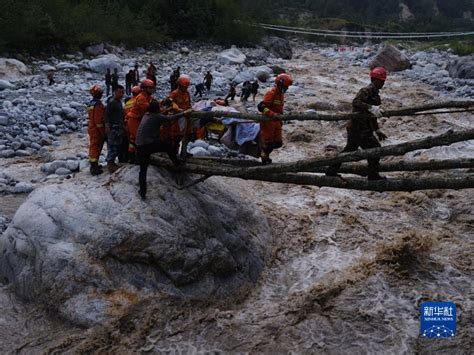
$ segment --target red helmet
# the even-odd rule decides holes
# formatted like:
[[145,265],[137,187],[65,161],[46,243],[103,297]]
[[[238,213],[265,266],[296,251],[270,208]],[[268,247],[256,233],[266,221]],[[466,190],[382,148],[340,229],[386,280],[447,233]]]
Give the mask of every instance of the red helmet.
[[133,86],[131,90],[131,91],[133,94],[137,94],[141,92],[141,87],[139,86]]
[[177,81],[178,86],[181,86],[187,88],[189,87],[191,80],[189,76],[184,74],[180,75]]
[[277,86],[280,85],[287,88],[293,84],[293,80],[289,74],[283,73],[278,75],[277,75],[275,79],[275,83]]
[[377,67],[373,69],[372,69],[370,73],[370,77],[373,78],[375,78],[384,81],[387,79],[387,71],[382,67]]
[[93,85],[90,89],[89,91],[91,95],[95,97],[96,96],[102,94],[103,92],[102,88],[98,85]]
[[140,87],[143,88],[153,88],[155,85],[153,81],[149,79],[143,79],[140,83]]

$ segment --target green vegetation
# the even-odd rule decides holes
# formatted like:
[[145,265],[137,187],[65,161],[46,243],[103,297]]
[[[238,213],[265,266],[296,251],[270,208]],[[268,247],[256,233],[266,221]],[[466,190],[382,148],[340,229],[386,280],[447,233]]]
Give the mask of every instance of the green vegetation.
[[[400,0],[374,1],[370,0],[162,0],[0,0],[0,52],[46,52],[77,49],[98,42],[107,42],[129,46],[150,46],[157,43],[180,39],[193,39],[224,44],[248,45],[258,41],[262,33],[247,24],[258,22],[265,22],[331,29],[359,30],[366,29],[393,31],[449,31],[474,30],[474,2],[470,0],[403,0],[415,17],[414,21],[400,22]],[[472,52],[472,42],[464,42],[453,47],[461,53]]]

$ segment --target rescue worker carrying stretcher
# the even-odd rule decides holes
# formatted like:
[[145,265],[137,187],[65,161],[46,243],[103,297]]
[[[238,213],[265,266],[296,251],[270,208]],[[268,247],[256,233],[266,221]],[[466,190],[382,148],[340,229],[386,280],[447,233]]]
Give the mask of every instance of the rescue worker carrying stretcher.
[[[381,99],[379,95],[379,90],[381,90],[387,78],[387,71],[382,67],[376,67],[370,72],[371,84],[361,89],[353,101],[353,112],[370,114],[370,117],[356,118],[352,118],[347,127],[348,136],[346,146],[342,152],[350,152],[355,151],[360,147],[364,149],[376,148],[381,146],[378,140],[383,141],[388,137],[379,129],[377,118],[382,117],[383,113],[379,106],[381,105]],[[379,158],[370,158],[368,161],[368,180],[376,180],[387,179],[379,174]],[[336,164],[329,167],[325,174],[328,176],[340,176],[337,172],[342,164]],[[378,139],[374,137],[374,133],[377,135]]]
[[126,115],[128,139],[129,143],[128,149],[129,157],[129,162],[133,163],[135,162],[136,142],[136,136],[139,125],[142,118],[148,109],[148,107],[152,99],[152,95],[154,91],[154,84],[152,80],[148,79],[145,79],[140,82],[141,92],[136,96],[135,102],[130,110]]
[[88,114],[88,131],[90,144],[89,149],[90,171],[91,175],[100,175],[103,171],[99,163],[99,159],[106,137],[104,122],[104,116],[105,108],[101,100],[103,93],[102,88],[98,85],[93,85],[89,91],[93,98],[89,103],[87,108]]
[[282,121],[277,119],[277,115],[283,114],[284,106],[284,95],[288,88],[288,87],[292,85],[293,81],[290,75],[285,73],[281,73],[275,79],[275,86],[264,95],[263,101],[258,104],[257,108],[264,115],[270,119],[270,121],[260,122],[260,137],[259,141],[260,145],[260,153],[263,165],[270,164],[272,161],[269,156],[273,150],[282,147]]
[[[188,89],[191,81],[189,75],[181,74],[177,80],[177,88],[170,93],[168,98],[171,103],[171,112],[177,114],[185,111],[191,109],[191,98]],[[178,120],[173,120],[175,121],[163,123],[161,130],[160,140],[165,143],[171,145],[178,155],[179,145],[184,136],[182,132]],[[193,131],[188,118],[186,116],[186,123],[183,131],[188,135]],[[182,154],[183,155],[186,153],[187,139],[183,140]]]

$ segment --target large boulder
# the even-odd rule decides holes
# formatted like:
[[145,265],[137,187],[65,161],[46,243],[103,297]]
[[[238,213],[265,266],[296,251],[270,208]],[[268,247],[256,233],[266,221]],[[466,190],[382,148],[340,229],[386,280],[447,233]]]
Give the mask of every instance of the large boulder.
[[448,66],[449,75],[454,78],[469,79],[474,79],[474,55],[462,57],[454,61],[450,62]]
[[234,46],[231,48],[223,51],[217,54],[217,59],[219,63],[224,64],[243,64],[246,60],[246,55]]
[[402,71],[410,68],[411,64],[409,58],[403,53],[394,46],[392,45],[386,45],[376,56],[370,64],[371,68],[379,67],[383,67],[391,72],[396,71]]
[[226,297],[242,286],[257,281],[271,249],[271,235],[265,218],[255,205],[235,193],[226,185],[217,181],[208,180],[185,190],[178,190],[170,173],[153,167],[149,168],[149,188],[146,202],[141,201],[137,193],[138,166],[120,169],[114,176],[80,180],[43,187],[34,191],[16,213],[9,227],[0,238],[0,279],[11,284],[18,295],[27,300],[41,303],[58,311],[60,315],[80,325],[89,326],[126,313],[127,308],[150,296],[166,294],[178,298],[206,299],[210,297]]
[[120,58],[113,54],[108,54],[95,59],[90,60],[88,64],[91,70],[97,73],[105,74],[108,68],[112,71],[117,68],[120,73],[122,70],[122,62]]
[[15,85],[11,84],[8,80],[1,80],[0,78],[0,90],[7,89],[15,89]]
[[14,80],[26,75],[31,75],[31,71],[27,67],[25,64],[18,60],[14,59],[4,58],[0,58],[0,79],[7,80]]
[[85,48],[86,53],[92,56],[97,56],[103,53],[104,51],[104,43],[99,43],[101,44],[97,44],[89,46]]
[[233,81],[238,84],[243,82],[246,81],[251,81],[256,79],[257,77],[260,81],[264,82],[268,80],[272,75],[272,69],[266,66],[260,66],[258,67],[251,67],[241,72],[234,77]]
[[284,59],[291,59],[293,55],[292,48],[288,40],[278,37],[273,36],[269,36],[262,39],[262,43],[263,47],[277,57]]

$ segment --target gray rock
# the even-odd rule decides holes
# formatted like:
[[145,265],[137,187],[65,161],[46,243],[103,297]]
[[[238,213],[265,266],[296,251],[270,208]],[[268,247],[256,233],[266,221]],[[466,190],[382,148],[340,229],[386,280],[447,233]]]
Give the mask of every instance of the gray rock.
[[101,44],[92,45],[85,48],[86,53],[92,56],[97,56],[103,53],[104,51],[104,45],[103,43],[99,43]]
[[18,182],[13,189],[13,192],[16,194],[25,193],[29,193],[34,190],[35,187],[32,184],[24,182]]
[[109,55],[102,56],[98,58],[91,60],[88,64],[91,70],[97,73],[105,74],[107,69],[109,69],[113,72],[114,69],[116,69],[120,72],[122,71],[122,67],[120,58],[113,54],[107,54]]
[[11,147],[13,150],[17,150],[21,148],[22,147],[22,143],[17,141],[13,142],[12,141]]
[[409,58],[403,53],[394,46],[392,45],[386,45],[376,56],[370,64],[370,68],[379,67],[383,67],[387,70],[391,72],[396,71],[402,71],[410,68],[411,64]]
[[449,75],[454,78],[469,79],[474,79],[474,55],[462,57],[449,63],[447,70],[449,71]]
[[57,63],[56,68],[59,70],[79,70],[79,67],[76,65],[70,63],[64,62],[62,62],[58,64]]
[[75,171],[79,170],[79,162],[75,160],[67,160],[66,164],[66,168],[70,170],[71,171]]
[[16,156],[22,157],[21,156],[23,156],[23,157],[25,156],[29,156],[31,155],[28,151],[24,150],[18,150],[15,152]]
[[47,130],[52,133],[55,132],[56,132],[57,128],[56,125],[52,124],[48,124],[47,126]]
[[15,85],[11,84],[10,82],[6,80],[0,79],[0,88],[1,90],[5,89],[9,89],[11,90],[15,89]]
[[27,67],[25,64],[20,61],[15,59],[5,58],[0,58],[0,79],[5,80],[11,80],[20,78],[27,75],[31,75],[31,71]]
[[180,49],[180,53],[186,55],[188,55],[190,52],[189,48],[185,47],[181,47]]
[[40,142],[40,144],[44,146],[45,145],[50,145],[52,144],[52,140],[50,138],[46,137],[41,137]]
[[7,126],[9,124],[9,120],[7,116],[1,115],[0,116],[0,125],[5,126]]
[[223,51],[217,54],[217,61],[222,64],[243,64],[246,60],[246,56],[238,49],[234,46],[231,48]]
[[4,158],[10,158],[15,156],[15,151],[11,149],[7,149],[5,150],[4,150],[0,152],[0,156]]
[[41,149],[42,146],[39,144],[35,142],[33,142],[30,147],[33,149],[37,150]]
[[49,185],[36,190],[18,210],[8,228],[0,238],[0,278],[7,281],[20,297],[51,307],[72,322],[88,326],[110,320],[112,306],[116,317],[124,315],[132,297],[137,303],[150,296],[164,294],[177,298],[190,297],[195,299],[222,298],[229,296],[241,286],[256,283],[270,253],[271,245],[271,234],[265,218],[255,205],[230,191],[229,187],[217,181],[207,181],[185,191],[175,190],[173,178],[165,171],[150,167],[148,201],[141,202],[136,190],[137,167],[127,167],[118,172],[117,180],[111,181],[105,186],[103,177]]
[[291,59],[293,55],[292,48],[288,40],[278,37],[273,36],[269,36],[262,39],[262,44],[264,48],[273,54],[277,57],[284,59]]
[[63,167],[59,168],[54,172],[55,174],[60,176],[69,175],[72,173],[71,170],[70,170],[66,168]]
[[46,72],[52,71],[56,71],[56,68],[54,66],[48,65],[42,65],[40,68],[41,71]]
[[40,124],[39,126],[39,130],[42,131],[48,131],[48,129],[46,125]]

